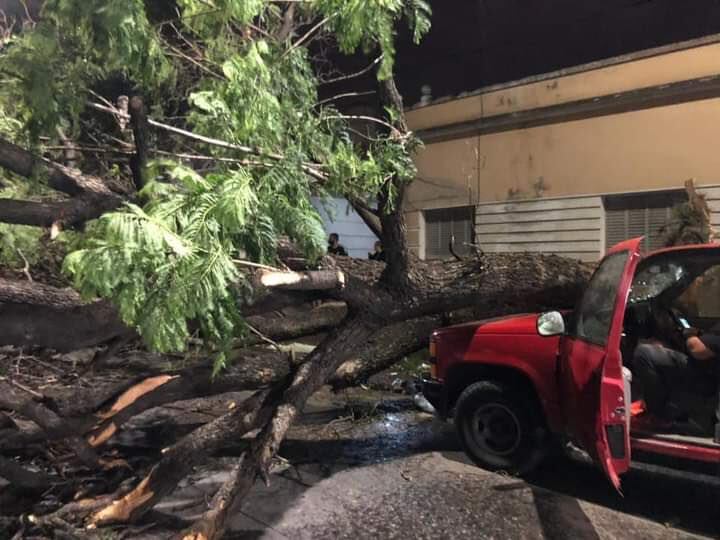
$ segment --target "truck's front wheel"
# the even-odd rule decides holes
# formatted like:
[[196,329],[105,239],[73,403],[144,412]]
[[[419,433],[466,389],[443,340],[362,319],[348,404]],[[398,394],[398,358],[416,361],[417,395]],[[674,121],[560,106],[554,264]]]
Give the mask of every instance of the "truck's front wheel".
[[455,410],[455,423],[464,448],[473,461],[482,467],[491,470],[502,470],[512,474],[525,474],[537,466],[545,453],[545,432],[536,407],[522,394],[513,388],[498,382],[482,381],[468,386],[459,397]]

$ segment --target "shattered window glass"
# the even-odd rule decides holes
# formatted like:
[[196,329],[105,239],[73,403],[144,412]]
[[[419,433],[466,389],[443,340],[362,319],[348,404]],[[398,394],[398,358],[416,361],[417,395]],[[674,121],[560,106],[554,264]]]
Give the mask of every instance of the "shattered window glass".
[[665,263],[661,264],[654,264],[643,269],[635,277],[631,290],[629,300],[630,304],[641,302],[656,297],[675,284],[681,281],[685,278],[687,273],[683,267],[678,264],[672,263]]
[[608,256],[602,263],[593,276],[584,294],[577,311],[575,323],[575,336],[600,345],[606,345],[612,322],[617,293],[624,269],[630,253],[626,251]]

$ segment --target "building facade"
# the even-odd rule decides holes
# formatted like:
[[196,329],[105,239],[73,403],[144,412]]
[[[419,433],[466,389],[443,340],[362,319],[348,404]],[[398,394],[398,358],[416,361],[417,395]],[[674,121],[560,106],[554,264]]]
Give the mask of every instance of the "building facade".
[[448,257],[450,235],[454,236],[457,251],[469,250],[468,244],[477,244],[485,251],[547,252],[595,261],[613,244],[631,236],[646,235],[648,248],[660,245],[662,228],[673,206],[684,199],[683,183],[693,177],[700,191],[707,194],[715,225],[720,225],[720,80],[720,34],[488,87],[463,95],[410,108],[407,113],[409,125],[426,144],[416,157],[418,176],[407,193],[406,210],[409,243],[421,258]]

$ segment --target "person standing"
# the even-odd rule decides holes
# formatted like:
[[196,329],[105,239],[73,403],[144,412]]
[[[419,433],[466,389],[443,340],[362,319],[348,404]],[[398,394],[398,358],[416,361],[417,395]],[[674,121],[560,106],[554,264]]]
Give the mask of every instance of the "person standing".
[[330,233],[328,241],[328,254],[340,256],[348,256],[347,250],[340,244],[339,239],[339,235],[336,233]]
[[368,254],[368,258],[371,260],[385,262],[386,260],[386,256],[380,241],[376,241],[374,244],[374,251]]

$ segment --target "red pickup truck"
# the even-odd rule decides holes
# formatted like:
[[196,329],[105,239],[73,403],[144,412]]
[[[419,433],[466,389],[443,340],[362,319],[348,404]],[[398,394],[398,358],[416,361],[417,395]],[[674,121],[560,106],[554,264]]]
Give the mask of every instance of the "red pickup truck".
[[[680,324],[708,330],[720,322],[720,245],[688,246],[641,253],[642,238],[615,245],[601,261],[574,311],[519,315],[458,325],[434,331],[430,342],[431,372],[424,378],[424,394],[443,418],[452,417],[467,454],[481,467],[523,474],[537,466],[554,440],[571,440],[589,453],[619,490],[620,476],[629,469],[632,451],[660,454],[697,461],[720,464],[720,444],[716,443],[712,432],[696,434],[678,433],[650,422],[643,410],[641,390],[633,379],[633,350],[647,340],[680,350],[684,345]],[[714,377],[708,377],[691,388],[673,389],[672,401],[714,420],[719,385]]]

